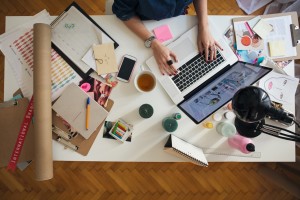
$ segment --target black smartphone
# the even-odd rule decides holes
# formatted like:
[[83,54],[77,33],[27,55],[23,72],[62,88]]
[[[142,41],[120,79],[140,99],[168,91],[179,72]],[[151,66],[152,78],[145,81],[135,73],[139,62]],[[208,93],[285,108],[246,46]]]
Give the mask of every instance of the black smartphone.
[[138,60],[134,57],[126,54],[127,55],[124,55],[120,65],[119,70],[117,77],[118,80],[125,82],[129,82],[132,73],[135,66],[136,60]]

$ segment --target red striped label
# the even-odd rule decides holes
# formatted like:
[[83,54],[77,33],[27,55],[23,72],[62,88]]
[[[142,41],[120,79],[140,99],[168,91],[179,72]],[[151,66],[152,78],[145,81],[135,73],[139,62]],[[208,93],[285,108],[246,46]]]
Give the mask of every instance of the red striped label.
[[33,97],[32,97],[27,108],[26,112],[21,125],[20,130],[18,135],[17,140],[15,144],[14,149],[11,156],[10,161],[7,167],[7,170],[10,170],[15,171],[18,160],[21,153],[24,142],[33,116]]

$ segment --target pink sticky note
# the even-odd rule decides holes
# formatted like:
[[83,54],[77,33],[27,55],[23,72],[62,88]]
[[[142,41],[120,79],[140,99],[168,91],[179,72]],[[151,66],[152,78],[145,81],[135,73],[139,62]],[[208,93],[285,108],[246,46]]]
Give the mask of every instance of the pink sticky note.
[[173,38],[173,36],[170,30],[168,25],[162,25],[162,26],[155,28],[153,31],[157,39],[162,42],[166,41]]

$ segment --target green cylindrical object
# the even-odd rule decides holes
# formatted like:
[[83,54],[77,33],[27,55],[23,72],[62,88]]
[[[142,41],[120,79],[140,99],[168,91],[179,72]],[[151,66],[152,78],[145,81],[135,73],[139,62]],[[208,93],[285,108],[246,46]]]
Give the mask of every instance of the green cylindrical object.
[[218,124],[216,128],[217,132],[222,135],[226,137],[231,137],[235,135],[236,133],[236,129],[234,125],[230,123],[224,122],[222,122]]
[[162,125],[164,129],[168,132],[174,132],[178,127],[178,122],[172,117],[167,117],[162,121]]
[[145,104],[141,105],[139,109],[139,113],[142,118],[149,118],[153,115],[154,111],[153,107],[149,104]]
[[173,116],[173,118],[177,120],[181,119],[181,114],[179,113],[174,113]]

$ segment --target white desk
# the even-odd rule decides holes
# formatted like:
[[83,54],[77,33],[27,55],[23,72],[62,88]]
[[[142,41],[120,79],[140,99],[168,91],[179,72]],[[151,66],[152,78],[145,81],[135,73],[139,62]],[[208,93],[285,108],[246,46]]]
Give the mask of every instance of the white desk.
[[[102,138],[102,129],[96,139],[88,155],[84,156],[72,151],[53,141],[53,154],[54,160],[75,161],[124,161],[147,162],[179,162],[182,160],[163,151],[163,147],[169,135],[169,134],[162,129],[161,123],[163,118],[179,110],[171,101],[160,85],[158,84],[154,91],[148,94],[142,94],[137,92],[133,85],[133,81],[127,84],[120,82],[118,86],[114,89],[111,97],[115,103],[107,119],[113,121],[121,117],[134,125],[134,133],[132,142],[121,144],[114,140]],[[242,162],[265,162],[285,161],[283,162],[295,161],[295,143],[263,134],[253,139],[257,151],[261,153],[261,158],[255,158],[217,155],[208,154],[207,158],[209,162],[233,161]],[[94,16],[95,21],[101,25],[120,45],[116,52],[119,64],[122,55],[126,53],[137,57],[137,66],[142,65],[146,59],[151,56],[151,50],[144,48],[143,42],[130,31],[126,28],[124,24],[114,16]],[[227,138],[221,136],[214,130],[205,129],[200,125],[195,125],[184,113],[182,118],[179,122],[179,127],[173,134],[192,143],[197,146],[207,148],[217,148],[226,149],[226,151],[237,151],[228,147]],[[160,24],[169,24],[175,38],[197,23],[196,18],[189,16],[180,16],[177,20],[171,19],[163,21],[146,23],[148,27],[154,27]],[[8,63],[5,61],[5,67],[4,96],[5,100],[11,98],[14,91],[18,88]],[[229,25],[232,16],[210,16],[210,18],[217,26],[222,34]],[[145,103],[150,103],[154,108],[154,115],[149,119],[143,119],[139,117],[138,112],[139,106]],[[10,29],[30,18],[31,17],[6,17],[6,30]],[[287,107],[287,109],[294,111],[294,104]],[[134,76],[139,70],[139,66],[134,71]]]

